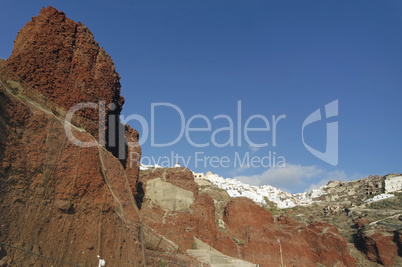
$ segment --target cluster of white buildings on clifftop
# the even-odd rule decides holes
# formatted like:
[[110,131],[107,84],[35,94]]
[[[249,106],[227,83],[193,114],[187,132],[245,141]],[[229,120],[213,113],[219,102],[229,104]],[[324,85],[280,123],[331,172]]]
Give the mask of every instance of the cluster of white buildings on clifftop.
[[235,179],[228,178],[224,178],[210,172],[208,172],[204,175],[203,173],[193,173],[196,180],[197,179],[204,179],[208,180],[220,188],[226,190],[231,197],[246,197],[251,199],[255,202],[262,204],[266,204],[266,199],[275,203],[279,209],[290,208],[300,205],[308,205],[314,202],[312,198],[318,197],[323,194],[325,194],[324,187],[305,193],[301,193],[294,195],[291,194],[269,185],[257,186],[251,186]]
[[[269,185],[257,186],[253,186],[234,179],[222,177],[209,171],[204,176],[204,173],[193,173],[195,179],[205,179],[222,189],[226,190],[230,197],[246,197],[262,205],[268,204],[266,200],[276,203],[277,207],[281,209],[290,208],[297,206],[307,206],[318,200],[312,200],[328,193],[326,193],[325,189],[330,187],[330,185],[317,188],[307,192],[295,194],[291,194]],[[402,176],[393,174],[394,175],[387,175],[384,180],[385,194],[381,194],[365,201],[364,203],[386,199],[395,196],[387,193],[393,192],[402,191]],[[141,164],[139,169],[144,170],[156,168],[162,167],[158,165],[145,165]],[[173,167],[181,167],[178,163]]]

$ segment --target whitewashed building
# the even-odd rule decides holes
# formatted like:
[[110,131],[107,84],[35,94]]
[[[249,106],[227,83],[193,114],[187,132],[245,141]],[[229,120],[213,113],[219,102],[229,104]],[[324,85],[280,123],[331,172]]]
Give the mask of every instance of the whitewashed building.
[[364,203],[373,202],[386,199],[389,198],[394,197],[394,195],[393,194],[389,194],[385,193],[383,194],[382,194],[375,196],[372,198],[365,200]]
[[390,178],[386,178],[385,181],[385,192],[394,192],[402,190],[402,176],[397,176]]
[[197,177],[197,174],[194,174],[196,178],[202,178],[208,180],[220,188],[226,190],[230,197],[246,197],[262,205],[266,204],[265,198],[277,204],[277,208],[287,208],[294,207],[296,204],[291,194],[282,191],[270,185],[256,186],[249,185],[235,179],[227,178],[223,178],[216,174],[212,174],[209,170],[204,177]]
[[197,179],[202,178],[200,179],[205,178],[204,173],[194,173],[193,171],[194,178]]

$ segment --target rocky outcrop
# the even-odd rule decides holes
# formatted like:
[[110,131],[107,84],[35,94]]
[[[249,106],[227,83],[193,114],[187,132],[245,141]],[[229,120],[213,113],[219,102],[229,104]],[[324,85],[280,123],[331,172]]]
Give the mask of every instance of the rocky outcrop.
[[[118,129],[127,128],[125,137],[133,143],[132,152],[141,153],[138,143],[138,132],[121,124],[118,118],[102,121],[100,115],[119,115],[124,101],[120,94],[119,76],[110,57],[94,40],[92,33],[81,23],[77,23],[67,18],[65,14],[49,6],[41,10],[40,15],[32,19],[18,34],[10,58],[0,63],[0,219],[0,241],[14,246],[59,260],[82,266],[92,266],[98,263],[97,255],[106,260],[107,266],[140,266],[145,264],[145,254],[143,244],[143,227],[130,185],[138,180],[138,163],[130,169],[126,160],[115,156],[129,151],[116,150],[107,142],[108,151],[101,139],[112,136],[122,137]],[[35,257],[23,251],[3,246],[0,255],[9,266],[50,266],[55,263],[48,259]],[[71,123],[65,120],[67,111],[80,102],[92,102],[104,105],[104,111],[86,107],[78,111]],[[114,148],[119,148],[127,142],[121,138],[114,140]],[[86,142],[91,142],[91,146],[81,146]],[[66,127],[70,129],[70,133],[66,132]],[[108,131],[102,126],[109,126]]]
[[125,168],[125,172],[130,185],[131,190],[136,197],[137,205],[141,204],[142,195],[143,193],[142,189],[142,185],[140,184],[138,179],[139,175],[139,164],[141,157],[141,152],[142,154],[141,148],[138,143],[139,135],[137,131],[129,126],[125,124],[125,136],[124,136],[127,141],[126,160],[122,162],[124,162]]
[[346,240],[340,235],[335,227],[329,224],[322,222],[317,222],[307,226],[297,222],[287,217],[280,217],[274,222],[271,214],[248,199],[244,198],[237,198],[231,200],[226,209],[224,218],[227,233],[232,236],[238,245],[240,250],[238,257],[247,261],[260,264],[260,266],[280,266],[279,240],[282,247],[284,264],[288,266],[314,266],[318,263],[328,266],[340,265],[341,266],[355,266],[356,263],[353,257],[348,252]]
[[392,229],[394,225],[386,224],[382,226],[367,226],[359,231],[358,234],[357,240],[356,240],[358,248],[362,250],[370,261],[376,262],[385,266],[399,266],[402,262],[401,258],[402,254],[402,228]]
[[324,214],[325,215],[331,215],[343,213],[347,211],[347,208],[344,206],[336,204],[332,204],[323,208]]
[[173,241],[178,245],[181,252],[191,249],[195,237],[197,237],[213,246],[217,244],[219,233],[215,221],[215,211],[213,199],[208,195],[204,193],[198,194],[198,189],[191,171],[185,168],[158,168],[140,172],[139,181],[143,186],[144,196],[140,211],[142,217],[144,222],[155,230],[161,235]]
[[[137,153],[139,159],[141,153],[138,144],[138,134],[135,130],[121,124],[119,116],[125,99],[120,95],[120,77],[111,58],[99,44],[95,41],[92,33],[85,25],[72,21],[62,12],[52,7],[48,7],[41,10],[39,15],[26,24],[19,32],[15,40],[13,51],[10,57],[6,60],[2,71],[8,75],[6,81],[15,81],[24,84],[19,89],[23,88],[22,92],[17,93],[33,99],[39,104],[48,108],[58,116],[64,117],[71,111],[73,124],[84,129],[93,135],[97,141],[103,145],[124,163],[129,155],[133,156],[133,151]],[[128,152],[126,138],[135,147]]]
[[251,200],[244,197],[240,197],[231,199],[225,209],[224,216],[224,220],[228,227],[234,229],[246,225],[251,226],[257,229],[261,229],[262,231],[264,225],[273,224],[274,220],[272,215],[267,211],[263,208],[256,204]]
[[195,181],[198,185],[199,192],[203,192],[209,194],[207,195],[211,196],[214,201],[215,209],[215,216],[216,218],[220,223],[223,216],[224,210],[226,206],[230,200],[230,197],[226,190],[220,188],[213,184],[208,180],[204,179],[195,179]]
[[156,168],[150,169],[141,173],[140,178],[140,182],[144,185],[150,180],[160,177],[164,181],[183,189],[189,191],[193,193],[195,199],[198,195],[198,186],[194,179],[192,172],[188,169],[183,167],[176,168]]
[[[58,105],[67,110],[79,103],[104,101],[106,114],[112,109],[117,114],[121,111],[124,99],[120,94],[120,78],[110,57],[99,45],[94,39],[93,35],[89,29],[81,23],[77,23],[67,18],[65,14],[51,7],[41,9],[39,16],[35,17],[20,30],[15,40],[13,52],[6,62],[7,67],[30,86]],[[84,109],[80,111],[80,115],[93,121],[98,121],[99,115],[97,111],[92,109]],[[97,129],[88,128],[91,134],[97,137]],[[113,109],[109,104],[113,103]]]
[[366,178],[358,180],[345,182],[339,181],[330,181],[326,186],[325,190],[327,193],[313,200],[318,200],[330,202],[337,202],[338,205],[349,205],[352,203],[357,203],[362,204],[364,200],[370,198],[374,195],[379,194],[384,191],[384,178],[380,176],[374,175],[376,176],[370,176]]

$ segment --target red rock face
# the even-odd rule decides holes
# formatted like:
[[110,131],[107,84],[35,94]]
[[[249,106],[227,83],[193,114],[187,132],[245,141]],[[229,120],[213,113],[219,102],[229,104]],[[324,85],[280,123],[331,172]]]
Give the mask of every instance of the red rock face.
[[[6,62],[7,67],[18,75],[23,81],[45,96],[54,103],[67,110],[79,103],[104,101],[106,106],[106,113],[109,113],[109,103],[116,103],[114,113],[119,114],[125,99],[120,94],[120,77],[116,71],[111,57],[98,45],[89,29],[81,23],[77,23],[67,18],[65,14],[51,7],[41,9],[39,16],[35,17],[22,28],[16,37],[12,54]],[[97,110],[87,108],[79,111],[79,115],[96,122],[100,119]],[[88,124],[86,128],[93,136],[98,137],[98,129]]]
[[[245,225],[251,226],[257,229],[262,229],[263,225],[272,224],[274,220],[272,215],[261,207],[255,204],[251,199],[243,197],[231,199],[226,208],[224,214],[224,220],[227,225],[231,228],[236,228]],[[241,216],[238,215],[241,214]]]
[[178,211],[174,212],[169,211],[165,211],[155,203],[151,203],[145,198],[140,211],[142,220],[148,225],[153,228],[159,233],[179,245],[179,249],[183,252],[191,248],[194,241],[194,236],[213,246],[217,243],[218,235],[218,230],[215,221],[215,208],[213,200],[209,195],[205,194],[198,195],[198,187],[194,180],[192,172],[185,168],[159,168],[157,169],[144,171],[139,175],[139,180],[146,195],[146,186],[147,182],[156,178],[163,178],[164,181],[183,189],[192,192],[194,197],[194,201],[190,208],[191,212]]
[[[0,148],[0,240],[19,247],[60,260],[84,266],[97,265],[97,254],[105,259],[108,266],[142,266],[145,262],[144,247],[140,239],[142,231],[139,213],[130,186],[132,181],[138,179],[138,156],[130,167],[127,162],[116,157],[101,145],[86,147],[76,146],[66,134],[64,117],[67,110],[78,103],[105,101],[104,115],[112,112],[118,116],[125,100],[120,95],[120,83],[111,58],[94,40],[91,32],[83,25],[67,18],[64,13],[50,7],[44,9],[18,33],[12,54],[8,60],[0,63]],[[83,142],[89,142],[105,136],[105,132],[99,133],[99,113],[91,109],[84,109],[78,113],[85,118],[82,122],[86,131],[71,127],[73,136]],[[9,266],[52,266],[54,262],[35,257],[21,251],[2,247],[0,257],[6,253]],[[111,126],[126,129],[125,138],[135,144],[123,153],[136,152],[140,156],[141,150],[138,144],[138,133],[133,129],[121,125],[117,119]],[[122,139],[117,140],[116,147],[126,142]],[[108,110],[109,103],[114,103],[116,108]],[[110,149],[116,154],[121,152]]]
[[7,65],[27,82],[59,105],[69,108],[78,102],[104,100],[106,104],[113,103],[117,104],[117,108],[121,110],[124,100],[120,95],[120,89],[119,76],[115,70],[111,57],[98,45],[89,29],[81,23],[77,23],[67,18],[65,14],[51,7],[42,9],[39,16],[35,17],[20,30],[16,38],[12,55],[7,61]]
[[241,253],[238,256],[247,261],[260,264],[260,266],[280,266],[280,253],[278,239],[280,240],[282,248],[284,264],[288,266],[314,266],[318,263],[328,266],[333,266],[337,264],[340,266],[355,266],[356,263],[353,257],[348,252],[346,240],[338,234],[337,229],[333,226],[323,222],[319,222],[306,226],[295,221],[287,217],[281,217],[274,223],[272,215],[267,211],[257,205],[249,199],[241,198],[235,198],[230,201],[225,210],[224,220],[227,225],[227,233],[235,238],[240,248]]
[[382,264],[385,266],[395,266],[397,265],[395,261],[399,261],[399,265],[401,263],[398,255],[401,255],[402,245],[402,236],[401,231],[395,231],[383,229],[379,227],[370,227],[363,230],[359,233],[358,243],[363,251],[366,255],[369,260]]
[[130,126],[126,125],[125,128],[125,138],[128,142],[126,153],[126,159],[124,163],[125,165],[125,171],[132,193],[137,196],[139,187],[138,183],[139,171],[139,164],[141,156],[142,151],[138,143],[139,138],[139,134],[136,130],[131,128]]
[[[0,219],[1,223],[0,236],[1,241],[44,255],[83,266],[91,266],[97,263],[96,255],[100,254],[112,266],[141,266],[144,261],[139,237],[140,225],[137,207],[120,161],[103,147],[95,147],[85,148],[76,146],[67,139],[62,122],[54,116],[35,107],[6,92],[0,84],[0,119],[3,123],[0,128],[0,210]],[[3,247],[7,254],[10,266],[25,266],[29,264],[33,266],[49,266],[56,263],[36,257],[21,251]],[[74,130],[74,134],[83,140],[89,141],[95,139],[88,133]]]
[[[135,130],[121,124],[119,117],[125,99],[120,94],[120,77],[116,71],[112,59],[95,40],[90,30],[81,23],[77,23],[67,18],[65,14],[51,7],[41,9],[40,14],[25,25],[19,32],[15,40],[13,52],[3,65],[2,72],[8,74],[6,80],[10,79],[23,83],[24,91],[20,93],[47,108],[62,118],[66,117],[68,111],[77,104],[91,103],[91,107],[81,107],[74,113],[73,124],[83,128],[94,136],[97,141],[104,145],[125,164],[130,149],[130,153],[137,152],[138,163],[141,151],[138,145],[138,134]],[[127,138],[131,139],[128,141],[136,144],[134,148],[126,148]],[[130,174],[138,177],[138,168]],[[137,165],[131,160],[130,166]]]
[[179,250],[183,252],[192,248],[195,236],[214,247],[217,243],[218,235],[218,230],[215,223],[213,200],[207,195],[202,194],[195,201],[191,208],[193,212],[191,213],[179,211],[177,212],[167,212],[158,207],[152,207],[145,204],[141,209],[141,216],[144,222],[162,235],[179,245]]

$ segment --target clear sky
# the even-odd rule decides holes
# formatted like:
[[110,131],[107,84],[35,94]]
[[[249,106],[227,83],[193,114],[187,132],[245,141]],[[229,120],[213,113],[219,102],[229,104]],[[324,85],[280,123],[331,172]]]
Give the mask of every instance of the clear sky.
[[[142,135],[143,164],[176,164],[177,158],[171,159],[171,154],[180,156],[179,163],[196,172],[212,171],[226,178],[235,178],[257,185],[268,184],[296,193],[335,179],[346,180],[362,178],[370,174],[384,175],[388,173],[402,172],[402,92],[402,1],[330,1],[242,0],[164,1],[31,1],[4,1],[1,8],[0,25],[0,58],[6,58],[11,54],[13,41],[19,29],[44,6],[51,5],[65,12],[70,19],[83,22],[94,34],[96,40],[112,57],[121,76],[122,94],[126,100],[123,110],[124,119],[131,115],[143,119],[142,124],[136,119],[128,123]],[[308,116],[317,110],[321,111],[321,120],[302,126]],[[205,130],[188,130],[197,127]]]

